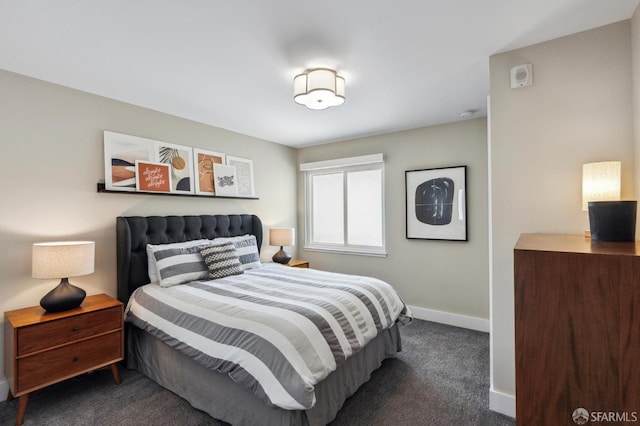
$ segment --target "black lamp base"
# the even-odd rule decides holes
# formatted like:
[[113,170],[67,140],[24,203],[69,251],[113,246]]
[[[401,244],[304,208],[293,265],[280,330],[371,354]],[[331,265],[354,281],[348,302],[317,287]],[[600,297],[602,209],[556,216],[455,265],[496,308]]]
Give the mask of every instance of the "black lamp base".
[[635,241],[637,201],[593,201],[588,203],[589,219],[590,225],[591,239],[594,240],[616,242],[630,242]]
[[281,246],[279,251],[271,258],[274,262],[282,264],[286,264],[291,260],[291,256],[283,250],[283,247]]
[[64,311],[78,307],[83,301],[87,293],[82,289],[72,285],[69,283],[68,278],[63,278],[58,286],[45,295],[40,302],[41,307],[45,309],[48,312],[57,312]]

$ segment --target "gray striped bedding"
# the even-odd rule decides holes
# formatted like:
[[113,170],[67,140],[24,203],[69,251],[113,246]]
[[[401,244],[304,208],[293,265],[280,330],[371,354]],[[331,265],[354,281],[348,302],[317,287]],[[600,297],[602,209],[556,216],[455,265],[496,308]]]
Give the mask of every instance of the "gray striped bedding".
[[403,322],[410,320],[410,313],[393,288],[388,284],[374,278],[333,273],[309,269],[294,268],[268,263],[259,268],[248,270],[243,274],[210,281],[198,281],[166,288],[153,283],[139,288],[132,295],[125,313],[125,319],[205,366],[229,375],[233,380],[244,385],[266,403],[290,410],[309,409],[315,404],[314,386],[375,337],[379,331],[391,327],[397,319]]

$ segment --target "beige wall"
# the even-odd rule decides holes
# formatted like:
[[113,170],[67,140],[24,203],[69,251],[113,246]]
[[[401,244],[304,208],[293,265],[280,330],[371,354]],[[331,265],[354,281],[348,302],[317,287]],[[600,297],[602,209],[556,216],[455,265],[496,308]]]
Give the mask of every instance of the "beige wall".
[[[486,120],[482,118],[466,121],[364,138],[332,144],[300,149],[298,157],[300,163],[378,153],[383,153],[385,160],[386,232],[387,258],[340,254],[330,254],[299,250],[299,255],[311,261],[312,267],[350,273],[371,275],[387,281],[396,287],[406,303],[418,307],[460,315],[488,319],[488,290],[487,173]],[[405,238],[405,200],[404,171],[409,170],[452,166],[467,165],[468,242],[421,240],[409,240]],[[299,175],[299,247],[303,246],[303,174]]]
[[[513,304],[513,248],[520,234],[527,232],[583,233],[588,227],[588,216],[581,209],[581,167],[583,163],[604,160],[623,160],[623,197],[633,200],[634,149],[632,131],[632,118],[630,22],[624,21],[615,24],[494,56],[490,60],[490,79],[491,115],[490,119],[492,242],[492,391],[515,396]],[[533,64],[533,86],[520,89],[509,89],[509,68],[526,63]]]
[[[91,294],[106,293],[116,296],[115,217],[121,215],[142,215],[254,213],[260,216],[265,226],[296,226],[296,149],[253,138],[6,72],[0,70],[0,142],[3,154],[0,174],[0,312],[38,304],[41,297],[56,285],[56,281],[31,279],[31,246],[33,242],[72,239],[96,240],[96,262],[94,274],[70,279]],[[210,199],[132,194],[112,194],[96,193],[96,182],[104,179],[103,134],[104,129],[189,146],[204,148],[253,159],[257,200]],[[263,259],[269,260],[276,249],[263,244]]]

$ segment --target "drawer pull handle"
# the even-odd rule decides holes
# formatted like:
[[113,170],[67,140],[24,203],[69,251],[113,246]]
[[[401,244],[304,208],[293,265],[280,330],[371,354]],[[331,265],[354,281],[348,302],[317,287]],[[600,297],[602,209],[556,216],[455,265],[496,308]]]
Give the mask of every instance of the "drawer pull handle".
[[73,327],[72,331],[75,332],[79,331],[79,327]]
[[77,355],[73,357],[72,361],[75,362],[79,360],[79,358]]

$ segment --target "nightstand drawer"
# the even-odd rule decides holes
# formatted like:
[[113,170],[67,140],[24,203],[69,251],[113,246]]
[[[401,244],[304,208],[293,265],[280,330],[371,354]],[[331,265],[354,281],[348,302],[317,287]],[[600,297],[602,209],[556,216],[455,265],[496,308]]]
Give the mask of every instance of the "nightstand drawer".
[[44,386],[95,368],[115,362],[121,359],[121,331],[117,331],[110,334],[72,344],[24,358],[18,359],[18,377],[15,393],[19,394],[27,390]]
[[19,356],[46,349],[120,328],[122,320],[122,310],[119,306],[113,308],[96,311],[26,327],[18,329],[17,336],[17,355]]

